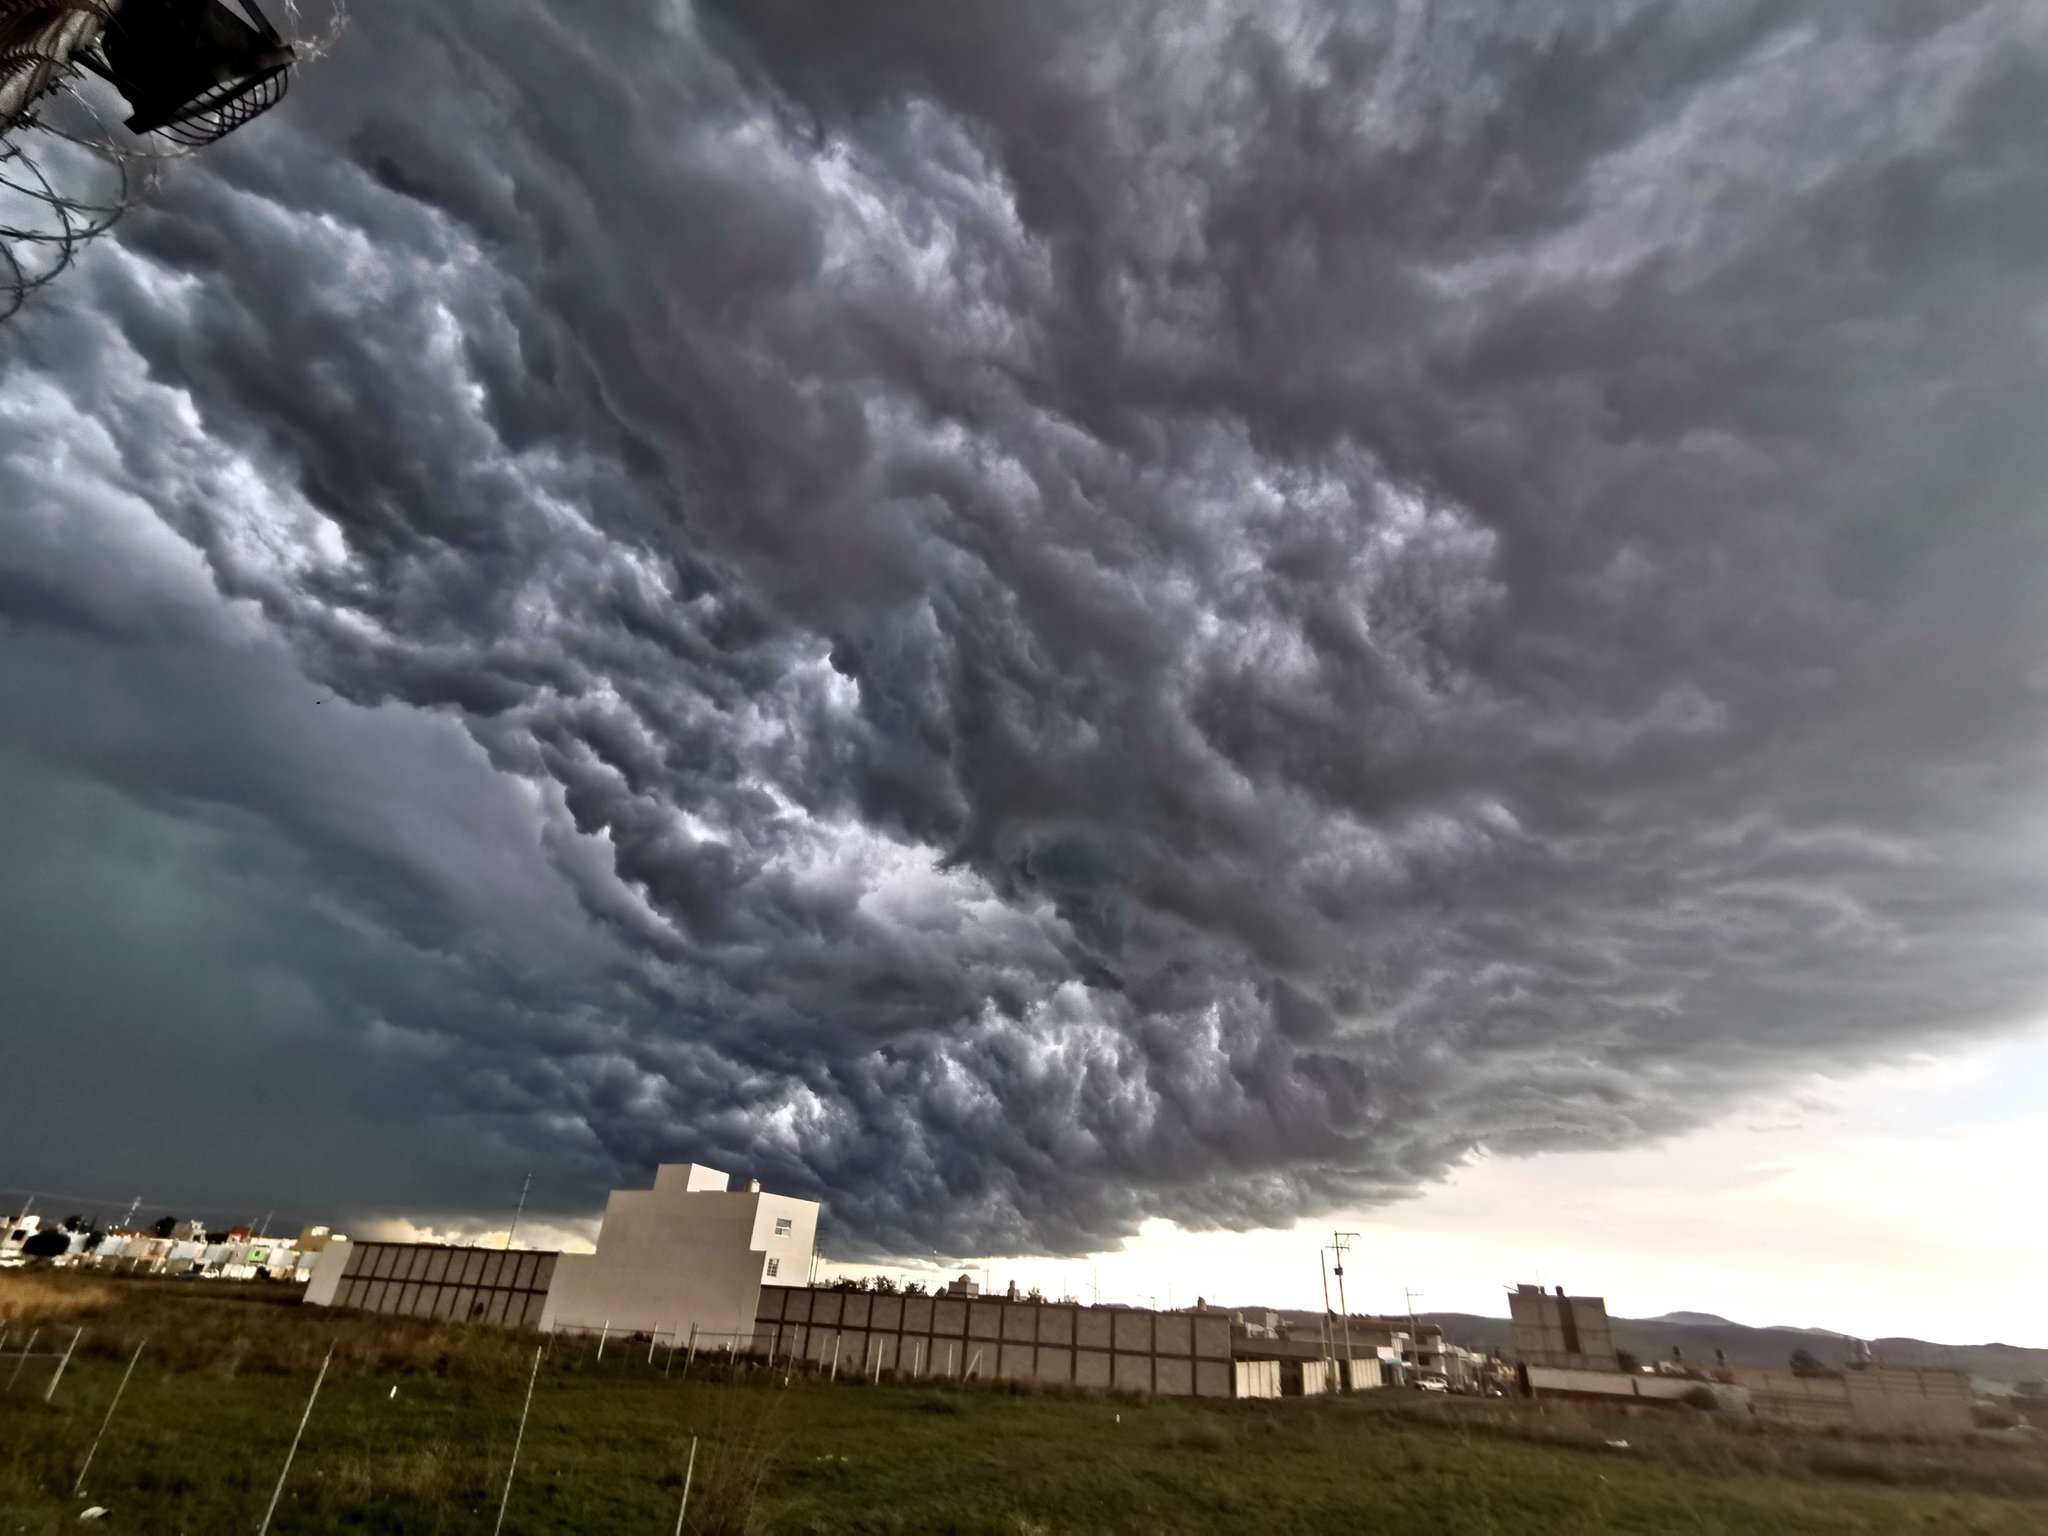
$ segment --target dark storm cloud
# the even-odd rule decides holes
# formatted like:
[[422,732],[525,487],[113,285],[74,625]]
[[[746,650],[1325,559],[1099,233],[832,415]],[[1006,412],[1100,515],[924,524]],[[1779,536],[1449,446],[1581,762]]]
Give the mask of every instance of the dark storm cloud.
[[[456,1209],[536,1164],[565,1211],[658,1158],[700,1157],[828,1198],[843,1248],[1077,1249],[1150,1216],[1249,1226],[1414,1189],[1471,1151],[1624,1145],[1693,1125],[1764,1085],[2018,1023],[2042,1002],[2048,525],[2039,514],[2048,177],[2037,152],[2048,22],[2033,6],[824,4],[359,4],[350,36],[280,112],[188,166],[7,337],[1,680],[11,696],[11,896],[67,863],[77,899],[19,927],[55,1027],[27,1047],[48,1072],[104,1037],[205,1079],[235,1060],[303,1058],[331,1082],[319,1130],[275,1175],[366,1209]],[[124,899],[138,847],[175,878]],[[124,988],[166,998],[144,1024]]]

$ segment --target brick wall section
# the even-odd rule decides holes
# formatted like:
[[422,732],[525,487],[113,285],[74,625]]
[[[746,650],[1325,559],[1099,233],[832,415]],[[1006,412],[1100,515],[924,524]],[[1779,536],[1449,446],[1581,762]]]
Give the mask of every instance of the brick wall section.
[[902,1376],[950,1376],[1136,1391],[1176,1396],[1231,1397],[1234,1383],[1228,1317],[1007,1301],[1001,1298],[911,1297],[772,1286],[763,1286],[753,1347],[756,1354],[792,1355],[828,1367],[836,1355],[840,1372],[871,1375],[876,1368]]

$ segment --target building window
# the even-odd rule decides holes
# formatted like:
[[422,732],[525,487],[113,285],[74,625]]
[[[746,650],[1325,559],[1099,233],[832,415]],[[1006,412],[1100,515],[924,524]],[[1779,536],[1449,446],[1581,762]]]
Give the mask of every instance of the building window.
[[776,1218],[775,1231],[775,1236],[785,1236],[790,1234],[792,1227],[792,1218]]
[[777,1276],[779,1272],[779,1259],[771,1258],[767,1262],[766,1273],[768,1277],[773,1278]]

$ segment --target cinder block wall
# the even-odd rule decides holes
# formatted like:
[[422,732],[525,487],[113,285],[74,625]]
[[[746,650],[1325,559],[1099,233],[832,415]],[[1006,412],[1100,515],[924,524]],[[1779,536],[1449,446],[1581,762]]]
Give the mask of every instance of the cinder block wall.
[[1228,1317],[1035,1303],[995,1298],[918,1297],[763,1286],[752,1352],[800,1358],[847,1373],[1008,1380],[1182,1396],[1231,1397],[1234,1385]]
[[389,1315],[488,1323],[511,1327],[538,1326],[558,1257],[553,1252],[492,1250],[443,1246],[363,1242],[351,1244],[329,1304]]

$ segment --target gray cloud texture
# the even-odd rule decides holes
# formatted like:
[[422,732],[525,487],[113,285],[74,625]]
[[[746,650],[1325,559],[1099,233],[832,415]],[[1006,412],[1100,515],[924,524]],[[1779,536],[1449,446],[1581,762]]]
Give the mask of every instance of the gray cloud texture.
[[[2048,978],[2048,517],[2048,366],[2048,12],[2033,4],[1071,4],[1061,0],[617,0],[602,6],[355,0],[353,31],[278,113],[191,164],[0,339],[0,767],[9,1054],[38,1091],[4,1136],[20,1166],[266,1189],[323,1209],[482,1209],[532,1166],[559,1212],[667,1157],[701,1157],[828,1200],[841,1252],[1077,1250],[1112,1241],[1146,1216],[1245,1227],[1412,1191],[1471,1151],[1620,1146],[1691,1126],[1794,1072],[1847,1067],[2038,1017]],[[285,1135],[262,1137],[243,1097],[269,1095]],[[122,1128],[80,1137],[80,1092]]]

